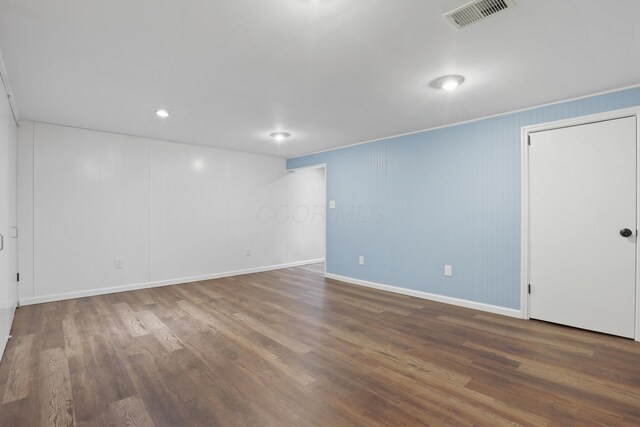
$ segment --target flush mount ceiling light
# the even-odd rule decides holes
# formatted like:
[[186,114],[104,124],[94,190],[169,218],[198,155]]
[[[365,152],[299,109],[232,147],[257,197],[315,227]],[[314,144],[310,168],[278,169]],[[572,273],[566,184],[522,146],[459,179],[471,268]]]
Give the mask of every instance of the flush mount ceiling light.
[[446,75],[448,76],[443,76],[436,79],[432,81],[431,86],[437,89],[442,89],[450,91],[455,89],[462,84],[465,80],[464,76],[458,75]]
[[161,108],[162,109],[156,109],[155,112],[156,115],[161,118],[168,118],[170,114],[169,110]]
[[277,142],[282,142],[287,138],[291,136],[291,134],[286,132],[276,132],[270,134],[270,137],[274,138]]

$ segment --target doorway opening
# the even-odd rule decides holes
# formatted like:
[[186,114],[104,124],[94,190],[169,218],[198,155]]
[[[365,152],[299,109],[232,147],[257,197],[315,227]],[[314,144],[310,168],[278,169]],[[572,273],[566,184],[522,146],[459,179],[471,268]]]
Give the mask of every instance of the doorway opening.
[[304,251],[303,259],[317,260],[318,264],[323,263],[322,270],[326,272],[327,211],[326,192],[326,165],[323,164],[289,170],[290,183],[296,196],[296,206],[290,206],[291,216],[292,237],[298,241],[292,246]]

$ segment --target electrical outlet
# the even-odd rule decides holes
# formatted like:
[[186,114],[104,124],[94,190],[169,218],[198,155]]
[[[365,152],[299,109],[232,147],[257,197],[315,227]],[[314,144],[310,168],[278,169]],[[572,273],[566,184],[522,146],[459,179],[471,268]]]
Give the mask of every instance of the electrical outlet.
[[252,249],[250,248],[249,247],[246,251],[246,256],[252,256]]
[[445,265],[444,268],[444,275],[448,277],[451,277],[453,273],[452,272],[452,266],[450,265]]
[[365,265],[365,260],[364,256],[359,256],[359,265]]
[[122,269],[122,260],[120,259],[116,259],[115,262],[115,269]]
[[336,207],[336,201],[334,200],[330,200],[329,203],[329,208],[331,209],[335,209]]

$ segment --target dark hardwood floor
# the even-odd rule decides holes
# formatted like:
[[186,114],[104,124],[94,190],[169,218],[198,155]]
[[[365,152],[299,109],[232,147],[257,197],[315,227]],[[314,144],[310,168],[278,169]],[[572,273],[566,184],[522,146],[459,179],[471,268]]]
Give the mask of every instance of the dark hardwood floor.
[[12,336],[0,368],[0,426],[76,425],[81,426],[193,426],[422,425],[485,426],[519,425],[535,426],[640,425],[640,344],[629,340],[533,321],[523,321],[323,279],[322,264],[215,280],[23,307],[17,310]]

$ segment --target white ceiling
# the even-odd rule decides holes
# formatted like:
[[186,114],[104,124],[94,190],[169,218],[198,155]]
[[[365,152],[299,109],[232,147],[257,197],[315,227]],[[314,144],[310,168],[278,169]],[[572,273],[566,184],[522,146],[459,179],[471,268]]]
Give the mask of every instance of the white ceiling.
[[[141,0],[0,0],[0,48],[5,60],[8,77],[21,118],[115,132],[289,157],[296,155],[386,137],[640,83],[640,0],[516,0],[518,6],[459,32],[441,15],[468,0]],[[468,81],[455,92],[438,91],[429,87],[430,80],[444,74],[463,74]],[[268,134],[280,130],[291,132],[293,136],[280,146],[271,141]],[[174,114],[166,121],[153,115],[156,107],[168,107]]]

